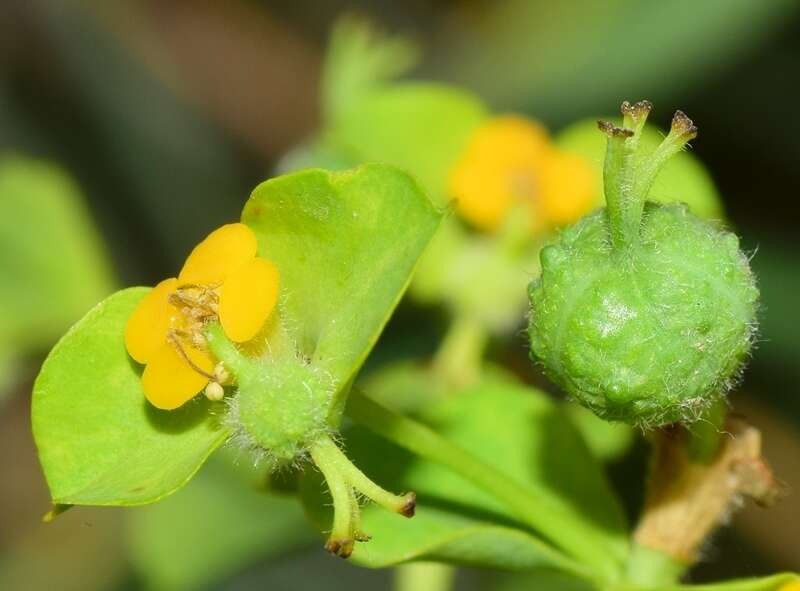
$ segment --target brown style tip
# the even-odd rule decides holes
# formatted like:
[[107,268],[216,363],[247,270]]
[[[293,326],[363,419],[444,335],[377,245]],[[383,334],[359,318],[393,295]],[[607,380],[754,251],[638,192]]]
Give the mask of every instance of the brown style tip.
[[410,518],[415,515],[416,505],[416,495],[414,492],[410,492],[405,495],[406,499],[406,502],[400,510],[399,513],[405,517]]
[[697,136],[698,129],[693,122],[685,113],[680,110],[677,110],[674,115],[671,124],[671,132],[672,132],[687,139],[691,139]]
[[612,138],[626,138],[631,137],[635,134],[632,130],[616,126],[609,122],[601,120],[597,122],[598,128]]

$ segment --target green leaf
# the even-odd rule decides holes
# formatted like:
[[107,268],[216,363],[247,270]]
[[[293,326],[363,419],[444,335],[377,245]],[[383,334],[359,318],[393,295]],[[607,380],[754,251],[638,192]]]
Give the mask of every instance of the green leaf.
[[329,46],[326,52],[321,87],[323,113],[328,121],[334,120],[353,105],[366,92],[405,73],[416,63],[418,55],[417,47],[408,40],[401,37],[385,37],[373,29],[369,22],[352,16],[345,16],[337,21],[332,31]]
[[693,585],[680,585],[662,586],[654,588],[648,586],[647,591],[779,591],[783,585],[794,582],[800,584],[800,577],[796,574],[784,573],[761,578],[755,578],[735,580],[709,584]]
[[0,351],[14,357],[46,348],[98,301],[111,292],[114,281],[99,237],[84,206],[80,192],[70,178],[60,169],[47,163],[16,157],[5,157],[0,162],[0,310]]
[[140,383],[141,368],[130,359],[124,345],[124,326],[136,305],[148,293],[148,288],[130,288],[116,293],[95,307],[65,335],[49,354],[35,383],[32,404],[32,425],[40,459],[54,503],[85,505],[138,505],[156,501],[182,487],[201,466],[211,452],[225,440],[229,432],[220,426],[212,403],[201,397],[175,411],[161,411],[146,402]]
[[546,0],[508,0],[487,3],[472,27],[467,20],[456,35],[439,35],[440,44],[430,49],[436,60],[436,70],[457,83],[474,89],[493,104],[506,109],[535,109],[536,114],[549,120],[569,121],[605,105],[619,103],[621,88],[632,98],[646,97],[658,104],[697,92],[698,87],[758,48],[792,18],[799,6],[792,0],[756,2],[749,0],[674,0],[670,2],[643,2],[636,0],[611,0],[604,2],[550,2]]
[[[434,481],[427,483],[426,492],[418,505],[416,515],[410,520],[377,507],[367,506],[362,511],[363,530],[374,537],[367,543],[356,544],[351,560],[360,565],[372,568],[382,568],[417,560],[425,560],[506,569],[554,568],[581,573],[582,567],[515,523],[472,506],[462,506],[448,501],[448,491]],[[378,475],[382,485],[410,488],[409,479],[415,470],[414,459],[407,453],[356,426],[347,432],[347,453],[371,476]],[[332,515],[324,481],[317,471],[310,469],[302,475],[300,492],[310,518],[323,532],[329,528]],[[378,465],[381,459],[385,462],[383,469]]]
[[498,584],[492,586],[492,591],[544,590],[549,591],[597,591],[597,587],[589,582],[565,573],[554,571],[541,571],[537,572],[511,573],[501,578]]
[[311,540],[312,534],[296,498],[271,494],[264,488],[263,475],[261,484],[241,473],[247,469],[222,454],[216,454],[206,467],[180,492],[161,503],[136,509],[127,515],[127,540],[134,567],[151,590],[187,591],[208,588],[256,561],[272,558]]
[[[627,551],[627,531],[624,516],[596,461],[591,456],[576,431],[545,394],[516,384],[501,381],[486,382],[432,406],[426,417],[436,431],[546,499],[554,506],[579,516],[589,543],[594,543],[597,560],[613,572],[623,561]],[[582,569],[517,520],[499,501],[449,470],[431,462],[423,461],[359,428],[346,432],[346,450],[355,463],[377,482],[393,490],[414,490],[418,495],[418,513],[409,523],[372,505],[364,508],[364,530],[373,536],[372,542],[356,547],[353,560],[369,566],[383,566],[415,559],[444,560],[504,568],[533,568],[548,566],[580,574]],[[307,474],[302,489],[307,498],[320,491]],[[314,501],[307,500],[307,507],[313,507]]]
[[266,181],[257,187],[244,209],[242,220],[254,230],[259,238],[261,254],[275,262],[281,274],[282,290],[281,317],[294,335],[302,353],[330,374],[340,387],[332,409],[331,422],[337,424],[348,385],[362,364],[407,286],[420,256],[439,225],[441,214],[408,175],[392,167],[381,165],[366,165],[351,171],[332,173],[320,170],[310,170]]
[[433,83],[399,83],[364,94],[361,100],[357,101],[326,130],[324,140],[334,149],[350,155],[359,162],[378,161],[401,167],[416,176],[424,188],[441,206],[447,203],[447,176],[464,149],[470,135],[487,117],[486,109],[477,97],[455,88]]
[[[721,198],[709,174],[701,162],[691,153],[685,151],[670,158],[656,178],[649,195],[648,199],[661,202],[684,201],[695,215],[708,219],[723,219],[724,215]],[[555,139],[556,145],[563,150],[583,157],[595,168],[597,183],[597,206],[605,205],[602,182],[602,170],[607,140],[606,136],[597,129],[597,118],[576,123],[561,131]],[[665,135],[654,126],[648,125],[642,133],[641,142],[645,148],[652,150],[659,144]],[[616,120],[615,116],[605,119]]]

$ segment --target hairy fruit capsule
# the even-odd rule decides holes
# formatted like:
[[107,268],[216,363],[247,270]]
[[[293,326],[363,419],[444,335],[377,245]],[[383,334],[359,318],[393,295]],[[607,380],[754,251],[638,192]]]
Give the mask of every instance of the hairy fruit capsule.
[[640,154],[638,139],[651,105],[645,102],[623,105],[624,127],[599,124],[609,138],[603,179],[608,206],[587,216],[563,233],[559,242],[541,251],[542,273],[528,288],[532,311],[529,328],[532,356],[542,362],[548,375],[570,395],[603,418],[652,427],[679,421],[690,422],[729,390],[749,350],[755,333],[758,292],[746,256],[742,253],[736,236],[691,214],[685,205],[646,202],[647,193],[661,165],[696,135],[696,128],[682,112],[676,113],[669,136],[650,154]]

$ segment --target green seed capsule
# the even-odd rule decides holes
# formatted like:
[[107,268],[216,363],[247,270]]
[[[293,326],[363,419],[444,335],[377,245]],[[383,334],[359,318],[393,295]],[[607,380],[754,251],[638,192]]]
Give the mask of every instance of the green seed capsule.
[[607,207],[587,216],[563,233],[559,242],[541,251],[542,273],[528,288],[532,311],[529,329],[532,355],[543,363],[548,375],[570,395],[602,417],[648,427],[696,419],[711,403],[728,392],[754,339],[758,293],[746,256],[741,252],[736,236],[691,214],[684,204],[658,204],[645,201],[650,185],[662,164],[697,134],[692,122],[678,111],[669,135],[651,155],[641,155],[637,140],[651,106],[646,101],[635,105],[623,104],[624,128],[600,124],[609,137],[604,176]]

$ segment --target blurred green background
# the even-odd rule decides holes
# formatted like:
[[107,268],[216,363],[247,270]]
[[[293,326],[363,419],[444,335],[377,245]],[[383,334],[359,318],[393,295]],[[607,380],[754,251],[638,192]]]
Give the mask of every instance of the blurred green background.
[[[158,510],[76,509],[45,526],[39,519],[50,507],[29,430],[29,391],[39,363],[56,338],[96,300],[120,285],[151,284],[175,271],[189,249],[213,227],[236,218],[245,199],[285,152],[313,133],[317,125],[320,65],[328,33],[337,16],[347,12],[362,13],[387,30],[411,36],[422,47],[423,61],[413,75],[456,83],[478,92],[497,110],[527,113],[555,131],[577,119],[611,113],[623,99],[648,98],[656,104],[654,119],[664,126],[674,108],[684,109],[700,126],[693,150],[708,167],[723,196],[730,221],[751,253],[763,294],[761,338],[732,404],[763,430],[765,453],[788,490],[800,488],[800,335],[797,201],[800,191],[800,8],[795,0],[609,1],[470,0],[346,1],[165,0],[135,1],[1,0],[0,5],[0,301],[0,475],[0,589],[301,589],[390,588],[391,573],[358,569],[325,554],[311,529],[298,528],[299,508],[289,499],[271,499],[271,519],[254,523],[251,531],[225,532],[232,512],[260,515],[262,500],[245,485],[223,494],[215,484],[230,477],[219,465]],[[800,495],[790,495],[769,511],[748,507],[708,545],[705,561],[691,574],[695,581],[800,568]],[[445,325],[440,311],[403,305],[390,324],[372,361],[431,352]],[[609,468],[633,512],[637,507],[647,448],[641,443]],[[518,588],[513,578],[467,569],[458,574],[457,589]],[[532,381],[541,381],[527,361],[523,336],[493,354]],[[226,550],[204,551],[204,541],[224,535]],[[193,517],[206,524],[198,532],[180,530]],[[49,202],[51,192],[63,195],[63,202]],[[197,513],[181,520],[180,510]]]

